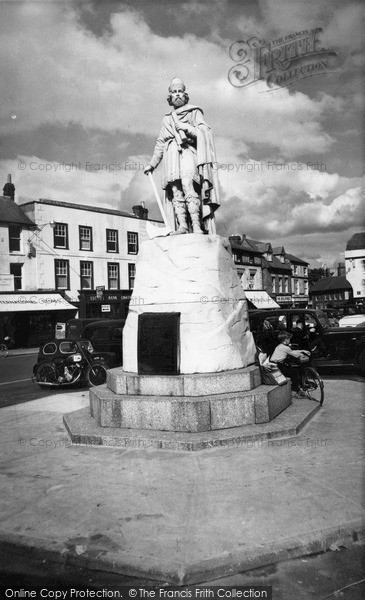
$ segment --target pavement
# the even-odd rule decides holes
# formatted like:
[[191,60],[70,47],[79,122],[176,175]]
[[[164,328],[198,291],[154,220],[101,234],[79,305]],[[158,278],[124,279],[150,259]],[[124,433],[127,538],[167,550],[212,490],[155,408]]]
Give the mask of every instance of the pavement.
[[88,390],[77,390],[57,393],[21,404],[0,409],[1,439],[0,485],[2,490],[0,518],[0,543],[6,547],[27,549],[61,566],[66,564],[178,585],[209,581],[296,557],[364,542],[364,430],[363,381],[329,379],[325,383],[325,403],[297,437],[268,440],[255,440],[237,447],[213,448],[196,452],[132,448],[118,448],[72,445],[62,423],[62,415],[88,406]]

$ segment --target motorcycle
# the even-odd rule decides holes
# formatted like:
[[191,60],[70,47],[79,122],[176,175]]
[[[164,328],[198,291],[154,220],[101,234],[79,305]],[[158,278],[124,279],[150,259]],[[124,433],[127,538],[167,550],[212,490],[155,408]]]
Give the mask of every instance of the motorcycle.
[[95,354],[91,342],[87,340],[55,340],[47,342],[39,349],[38,362],[33,368],[33,381],[37,383],[41,387],[61,387],[79,385],[95,386],[104,384],[107,376],[107,370],[109,366],[102,354]]

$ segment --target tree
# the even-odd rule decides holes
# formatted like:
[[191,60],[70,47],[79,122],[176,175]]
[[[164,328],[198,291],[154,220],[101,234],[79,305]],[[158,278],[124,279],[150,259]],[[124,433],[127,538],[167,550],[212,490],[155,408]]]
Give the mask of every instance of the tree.
[[309,288],[310,288],[319,280],[327,276],[326,270],[323,267],[319,268],[309,269],[308,274],[308,280]]

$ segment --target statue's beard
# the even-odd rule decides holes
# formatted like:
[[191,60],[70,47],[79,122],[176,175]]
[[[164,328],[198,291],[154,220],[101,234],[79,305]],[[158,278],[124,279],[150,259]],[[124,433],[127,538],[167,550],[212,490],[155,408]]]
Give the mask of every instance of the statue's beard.
[[176,108],[178,108],[186,104],[186,102],[184,98],[178,98],[173,102],[173,106]]

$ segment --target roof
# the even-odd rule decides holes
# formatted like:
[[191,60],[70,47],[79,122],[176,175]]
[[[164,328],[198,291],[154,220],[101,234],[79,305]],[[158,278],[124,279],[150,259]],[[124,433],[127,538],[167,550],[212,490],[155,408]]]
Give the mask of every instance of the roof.
[[323,291],[324,292],[331,290],[335,290],[352,289],[351,285],[348,281],[345,276],[336,276],[332,277],[328,277],[318,280],[311,288],[310,293]]
[[[122,216],[142,220],[133,213],[113,209],[81,204],[58,201],[47,199],[39,198],[41,199],[29,201],[21,204],[20,206],[26,206],[35,203],[39,204],[43,204],[62,207],[66,208],[70,208],[78,210],[94,212],[106,214],[110,214],[118,216]],[[149,219],[150,221],[154,221],[153,219]]]
[[353,235],[347,243],[346,248],[347,251],[361,249],[365,249],[365,232],[361,232]]
[[292,262],[298,263],[304,265],[309,265],[309,263],[299,258],[294,255],[287,253],[285,255],[287,259],[288,259]]
[[19,225],[23,225],[29,228],[36,227],[36,225],[22,210],[11,198],[5,196],[0,196],[0,223],[10,223]]

